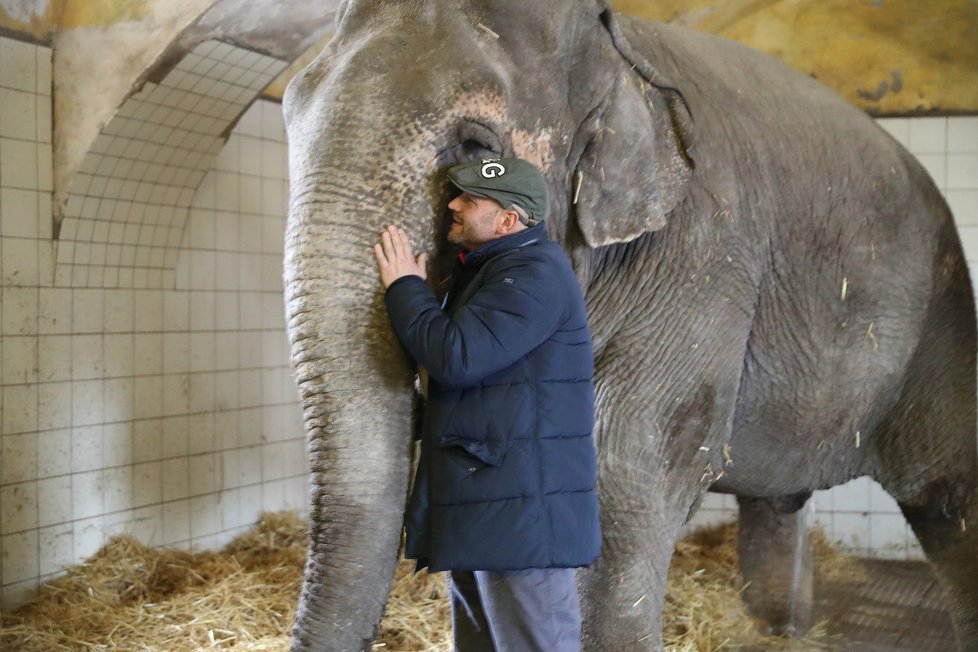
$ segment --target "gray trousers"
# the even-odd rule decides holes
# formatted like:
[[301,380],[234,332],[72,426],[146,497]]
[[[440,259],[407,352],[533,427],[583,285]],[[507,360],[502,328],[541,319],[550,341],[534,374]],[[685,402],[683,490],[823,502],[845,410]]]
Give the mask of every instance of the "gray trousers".
[[497,572],[491,571],[451,572],[449,580],[452,620],[456,652],[581,652],[581,615],[576,586],[574,569],[532,569],[530,570]]

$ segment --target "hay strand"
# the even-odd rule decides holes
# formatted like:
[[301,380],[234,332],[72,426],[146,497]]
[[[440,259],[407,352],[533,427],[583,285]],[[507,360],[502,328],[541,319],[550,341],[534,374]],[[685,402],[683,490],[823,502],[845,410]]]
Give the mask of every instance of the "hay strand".
[[[151,549],[130,536],[116,536],[86,562],[68,567],[65,575],[44,585],[35,600],[4,616],[0,649],[33,652],[128,650],[176,652],[219,649],[279,652],[288,650],[288,634],[295,613],[306,550],[305,522],[293,513],[263,513],[258,524],[217,553]],[[815,627],[804,640],[792,640],[761,636],[743,605],[736,549],[736,524],[701,530],[678,543],[671,567],[664,611],[664,641],[669,652],[703,652],[748,645],[775,650],[817,650],[836,649],[822,626]],[[450,613],[443,574],[413,573],[413,562],[402,560],[396,570],[394,586],[374,649],[389,652],[447,652],[451,650]],[[813,533],[817,572],[824,578],[854,576],[861,568],[855,560],[831,549],[817,529]]]
[[493,38],[498,40],[500,37],[500,35],[486,26],[479,22],[478,27],[488,34]]

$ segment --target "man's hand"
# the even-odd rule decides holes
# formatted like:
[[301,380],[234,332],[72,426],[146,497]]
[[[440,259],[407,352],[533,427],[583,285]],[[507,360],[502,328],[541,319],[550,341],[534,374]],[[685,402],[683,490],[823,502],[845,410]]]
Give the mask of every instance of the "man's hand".
[[411,244],[402,228],[390,225],[381,233],[381,242],[374,245],[373,249],[377,263],[381,281],[385,288],[389,287],[395,280],[404,276],[415,275],[426,280],[426,267],[427,253],[421,253],[416,258],[413,254]]

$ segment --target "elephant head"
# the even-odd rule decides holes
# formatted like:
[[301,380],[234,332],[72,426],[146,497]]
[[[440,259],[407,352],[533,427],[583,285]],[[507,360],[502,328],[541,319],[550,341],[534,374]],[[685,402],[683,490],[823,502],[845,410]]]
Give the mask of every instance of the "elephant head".
[[[670,211],[683,197],[691,171],[690,116],[681,95],[660,72],[633,52],[605,0],[526,2],[522,0],[393,2],[350,0],[339,10],[336,36],[320,56],[291,82],[284,100],[290,150],[291,197],[286,242],[286,306],[293,361],[308,433],[312,478],[311,542],[293,640],[293,649],[368,650],[389,591],[395,565],[409,474],[413,371],[388,326],[370,247],[385,224],[400,223],[418,247],[452,258],[445,237],[449,191],[444,170],[452,164],[477,157],[519,156],[537,163],[548,182],[551,208],[547,230],[570,251],[584,286],[595,247],[630,240],[666,225]],[[435,285],[444,275],[444,264],[435,259],[429,277]]]

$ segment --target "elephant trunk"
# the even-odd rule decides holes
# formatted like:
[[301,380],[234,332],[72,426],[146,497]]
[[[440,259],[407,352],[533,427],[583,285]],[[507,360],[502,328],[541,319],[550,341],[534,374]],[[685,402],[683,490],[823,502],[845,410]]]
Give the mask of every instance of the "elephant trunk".
[[311,527],[304,581],[292,636],[292,650],[369,650],[389,592],[396,562],[406,493],[411,443],[411,372],[387,323],[370,248],[380,227],[337,222],[345,217],[364,217],[364,207],[339,200],[319,187],[303,193],[294,187],[286,238],[286,308],[293,363],[306,425],[311,473]]
[[[389,593],[396,563],[408,486],[412,442],[413,370],[390,327],[372,249],[385,225],[399,223],[419,250],[434,251],[438,215],[444,212],[435,196],[443,182],[434,174],[439,153],[447,150],[449,128],[456,120],[436,112],[438,102],[420,103],[412,99],[426,94],[416,76],[398,74],[400,59],[413,56],[406,46],[436,42],[435,35],[425,32],[406,40],[392,19],[381,26],[367,25],[372,37],[346,41],[339,35],[323,54],[291,82],[283,100],[289,138],[290,204],[285,246],[285,299],[292,358],[304,412],[312,476],[310,548],[292,639],[293,650],[369,651]],[[393,13],[412,9],[395,3]],[[359,20],[354,10],[344,25]]]

